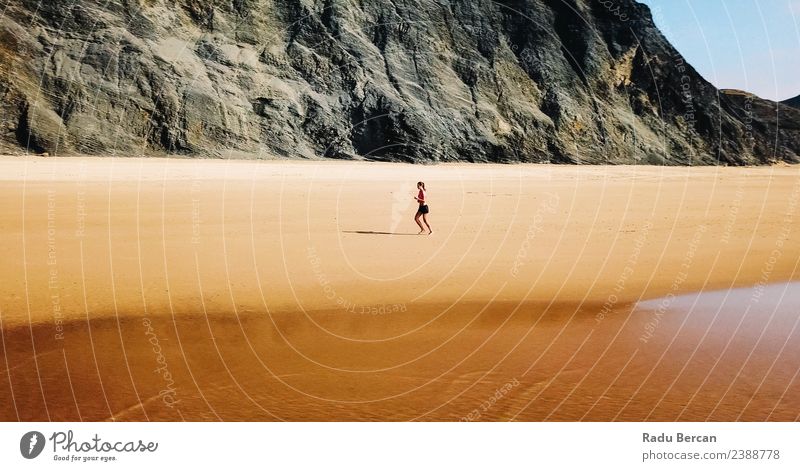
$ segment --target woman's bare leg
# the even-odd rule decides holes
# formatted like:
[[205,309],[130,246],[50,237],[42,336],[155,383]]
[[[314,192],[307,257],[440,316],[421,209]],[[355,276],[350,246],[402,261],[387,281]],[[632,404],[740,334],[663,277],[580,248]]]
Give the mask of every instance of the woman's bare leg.
[[[428,215],[424,214],[422,216],[424,222],[428,229],[430,235],[433,232],[430,225],[427,220],[427,216]],[[420,227],[422,227],[421,224]]]
[[422,213],[418,211],[416,214],[414,219],[415,219],[416,224],[420,227],[420,231],[419,234],[425,233],[424,232],[424,228],[421,222],[420,223],[420,218],[422,215]]

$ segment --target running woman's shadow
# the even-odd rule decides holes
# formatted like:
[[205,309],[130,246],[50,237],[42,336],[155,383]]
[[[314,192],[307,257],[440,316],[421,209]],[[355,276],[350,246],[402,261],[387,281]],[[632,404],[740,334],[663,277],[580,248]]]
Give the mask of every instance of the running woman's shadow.
[[399,233],[393,232],[373,231],[341,231],[344,233],[360,234],[371,235],[402,235],[404,236],[419,235],[414,233]]

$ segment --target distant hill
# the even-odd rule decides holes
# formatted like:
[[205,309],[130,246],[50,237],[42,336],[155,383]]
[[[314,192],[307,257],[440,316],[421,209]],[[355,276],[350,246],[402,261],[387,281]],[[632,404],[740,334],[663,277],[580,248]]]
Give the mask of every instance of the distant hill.
[[751,93],[733,89],[721,89],[721,93],[729,104],[727,108],[741,122],[745,124],[745,142],[757,143],[759,135],[772,136],[778,146],[774,148],[761,150],[762,155],[772,162],[781,160],[793,161],[791,154],[787,153],[787,149],[800,149],[800,110],[790,105],[787,101],[797,101],[797,98],[780,103],[774,101],[762,99]]
[[800,109],[800,95],[796,96],[796,97],[782,101],[782,103]]

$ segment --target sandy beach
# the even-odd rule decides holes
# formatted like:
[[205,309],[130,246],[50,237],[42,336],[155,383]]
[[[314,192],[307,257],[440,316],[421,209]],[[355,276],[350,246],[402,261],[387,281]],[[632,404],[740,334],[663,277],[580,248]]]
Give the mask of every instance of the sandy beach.
[[[800,166],[758,168],[618,166],[484,165],[453,164],[430,166],[356,162],[185,160],[181,159],[1,157],[0,162],[0,268],[0,420],[796,420],[800,404],[800,334],[798,328],[800,237]],[[433,235],[416,235],[414,193],[418,179],[427,183]]]

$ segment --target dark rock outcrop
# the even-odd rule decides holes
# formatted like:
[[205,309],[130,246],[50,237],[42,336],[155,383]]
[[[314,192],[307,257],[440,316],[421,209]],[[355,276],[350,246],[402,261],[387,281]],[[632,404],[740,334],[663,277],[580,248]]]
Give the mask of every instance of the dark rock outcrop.
[[[684,60],[655,27],[648,8],[631,0],[176,0],[66,0],[62,2],[10,0],[0,20],[0,151],[129,155],[172,153],[205,156],[261,156],[355,158],[419,162],[438,161],[694,164],[749,164],[800,160],[796,114],[783,119],[742,112],[742,103],[712,87]],[[751,98],[754,107],[768,109],[773,103]]]

